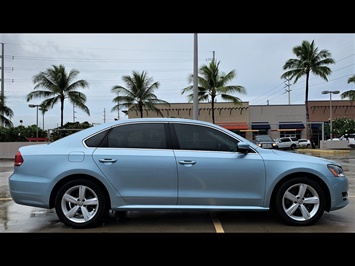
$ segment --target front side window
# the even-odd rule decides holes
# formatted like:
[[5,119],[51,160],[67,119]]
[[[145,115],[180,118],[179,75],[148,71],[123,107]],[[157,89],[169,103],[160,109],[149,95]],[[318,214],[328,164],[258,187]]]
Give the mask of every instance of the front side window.
[[207,127],[194,125],[184,124],[175,124],[175,129],[180,149],[193,150],[198,150],[221,151],[232,151],[236,150],[237,145],[238,141],[227,135],[217,130]]

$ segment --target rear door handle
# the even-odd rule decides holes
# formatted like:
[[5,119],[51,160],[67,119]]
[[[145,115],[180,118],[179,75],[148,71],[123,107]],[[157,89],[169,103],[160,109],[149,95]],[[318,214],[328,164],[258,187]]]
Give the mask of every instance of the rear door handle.
[[118,160],[117,159],[113,159],[106,158],[102,159],[99,159],[99,162],[104,163],[114,163]]
[[187,160],[186,160],[179,161],[179,164],[186,165],[192,165],[196,164],[196,161]]

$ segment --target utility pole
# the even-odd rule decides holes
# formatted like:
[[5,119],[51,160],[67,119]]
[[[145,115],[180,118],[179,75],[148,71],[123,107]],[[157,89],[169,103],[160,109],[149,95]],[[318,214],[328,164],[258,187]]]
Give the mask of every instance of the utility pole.
[[212,60],[211,58],[207,58],[206,61],[212,61],[210,60],[214,61],[215,59],[215,51],[212,51],[213,55]]
[[197,33],[195,33],[194,36],[194,68],[193,91],[193,119],[197,120],[198,118],[198,76],[198,42]]
[[288,88],[284,91],[288,92],[288,103],[290,106],[290,91],[291,93],[290,84],[290,79],[286,79],[286,80],[288,83],[285,87],[286,89],[286,87]]
[[2,47],[1,63],[1,96],[4,96],[4,43],[1,43]]
[[[2,47],[1,62],[1,94],[0,96],[3,97],[3,101],[5,96],[4,93],[4,43],[1,43]],[[1,126],[4,126],[4,124],[2,121]]]
[[[120,120],[120,111],[119,100],[117,105],[118,107],[118,115],[117,120]],[[119,97],[119,93],[118,91],[118,95]]]

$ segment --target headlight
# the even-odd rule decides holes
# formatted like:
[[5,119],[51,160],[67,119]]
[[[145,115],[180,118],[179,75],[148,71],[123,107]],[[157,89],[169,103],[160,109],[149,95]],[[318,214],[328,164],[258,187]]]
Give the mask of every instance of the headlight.
[[336,165],[332,164],[328,164],[327,166],[331,173],[336,177],[344,176],[343,170],[341,166]]

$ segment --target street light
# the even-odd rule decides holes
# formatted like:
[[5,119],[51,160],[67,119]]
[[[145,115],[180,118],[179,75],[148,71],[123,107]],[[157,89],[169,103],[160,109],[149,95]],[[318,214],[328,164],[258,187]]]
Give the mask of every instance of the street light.
[[28,106],[31,108],[36,108],[36,136],[38,142],[38,108],[40,105],[29,104]]
[[330,94],[330,138],[332,141],[332,129],[333,131],[332,124],[332,94],[338,94],[341,92],[337,90],[338,91],[322,91],[322,94]]

